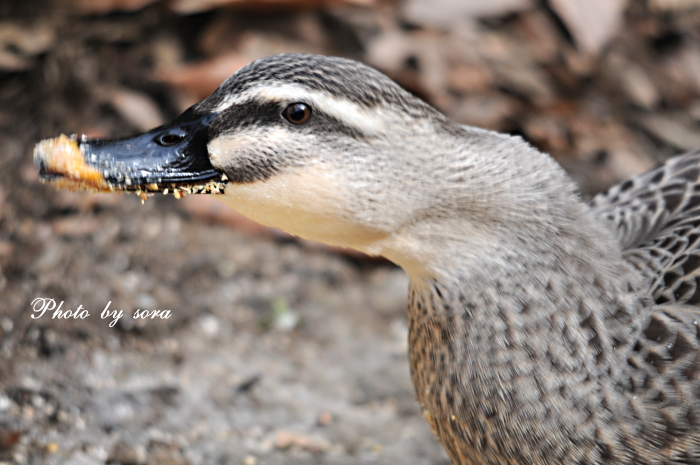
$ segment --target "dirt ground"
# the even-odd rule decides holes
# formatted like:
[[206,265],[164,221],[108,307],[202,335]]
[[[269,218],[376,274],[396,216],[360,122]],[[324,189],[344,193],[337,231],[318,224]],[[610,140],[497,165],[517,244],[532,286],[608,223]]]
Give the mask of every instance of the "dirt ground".
[[[700,147],[700,10],[696,0],[502,0],[475,1],[302,0],[96,0],[0,1],[0,464],[220,464],[449,464],[448,459],[421,416],[407,372],[406,274],[389,263],[304,242],[248,222],[203,195],[178,200],[161,195],[144,202],[132,195],[100,195],[59,191],[39,183],[30,155],[36,141],[63,133],[118,136],[145,130],[169,120],[213,90],[225,78],[250,60],[274,53],[296,51],[347,56],[375,66],[458,121],[521,135],[559,160],[589,195],[681,151]],[[54,319],[35,310],[52,301],[64,311],[87,310],[85,318]],[[136,309],[162,310],[155,318],[133,318]],[[125,312],[118,321],[100,317],[105,308]]]

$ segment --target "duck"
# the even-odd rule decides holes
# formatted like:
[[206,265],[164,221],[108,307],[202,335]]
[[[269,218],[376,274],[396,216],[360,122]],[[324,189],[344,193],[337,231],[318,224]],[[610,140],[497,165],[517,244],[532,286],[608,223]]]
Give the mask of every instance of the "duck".
[[700,170],[700,151],[677,157],[584,202],[571,178],[554,160],[519,137],[459,124],[407,91],[379,71],[350,59],[306,54],[280,54],[257,60],[237,71],[212,94],[169,123],[133,138],[109,139],[64,136],[39,143],[33,155],[41,178],[60,187],[105,191],[134,191],[145,198],[157,192],[209,193],[253,220],[308,239],[384,257],[402,267],[409,276],[408,308],[410,373],[422,411],[454,465],[507,465],[700,464]]

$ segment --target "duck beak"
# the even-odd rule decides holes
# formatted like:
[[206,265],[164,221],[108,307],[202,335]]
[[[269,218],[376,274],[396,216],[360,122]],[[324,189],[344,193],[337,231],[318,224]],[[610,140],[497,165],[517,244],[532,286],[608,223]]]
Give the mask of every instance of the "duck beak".
[[34,158],[41,180],[62,187],[100,191],[135,191],[139,194],[172,190],[177,197],[177,193],[218,193],[225,188],[226,176],[211,165],[208,152],[209,134],[209,124],[217,113],[197,114],[191,108],[174,120],[148,132],[131,137],[116,139],[95,139],[62,136],[40,142],[35,148]]

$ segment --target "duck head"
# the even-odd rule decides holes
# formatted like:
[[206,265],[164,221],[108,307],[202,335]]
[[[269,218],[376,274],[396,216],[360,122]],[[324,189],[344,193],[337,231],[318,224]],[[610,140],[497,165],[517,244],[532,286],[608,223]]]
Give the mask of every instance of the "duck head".
[[[267,57],[249,64],[223,83],[212,95],[166,125],[134,137],[114,140],[74,139],[81,155],[75,154],[76,163],[96,181],[86,181],[88,175],[76,175],[55,160],[51,147],[38,146],[34,156],[42,178],[72,187],[150,192],[172,189],[187,192],[224,192],[218,198],[257,222],[306,238],[386,256],[405,267],[431,259],[422,241],[439,229],[456,236],[466,233],[476,245],[507,219],[524,221],[543,205],[553,205],[541,196],[557,199],[573,188],[556,164],[517,138],[457,124],[407,92],[378,71],[351,60],[314,55],[290,54]],[[467,222],[467,231],[455,229],[444,225]]]

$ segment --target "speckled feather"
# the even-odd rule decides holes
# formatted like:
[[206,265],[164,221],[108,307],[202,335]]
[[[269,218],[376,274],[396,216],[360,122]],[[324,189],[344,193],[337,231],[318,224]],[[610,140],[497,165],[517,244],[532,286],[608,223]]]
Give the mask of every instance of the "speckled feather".
[[700,273],[700,204],[700,150],[673,159],[643,174],[618,185],[592,199],[589,205],[596,216],[610,227],[623,248],[623,255],[643,274],[652,280],[650,287],[656,303],[700,304],[700,294],[696,280]]
[[[260,60],[239,71],[208,99],[194,107],[199,112],[222,111],[212,125],[212,163],[233,180],[227,189],[234,206],[257,220],[306,237],[386,256],[406,269],[411,280],[409,300],[409,349],[412,379],[425,415],[455,464],[518,464],[625,465],[700,464],[700,296],[696,275],[700,277],[700,198],[698,184],[700,153],[687,155],[611,189],[586,206],[575,193],[573,182],[553,160],[517,138],[454,123],[376,71],[349,60],[308,55],[281,55]],[[315,108],[310,123],[293,128],[279,116],[284,106],[299,100],[300,88],[309,90],[309,103],[326,104],[327,113]],[[296,85],[293,99],[266,100],[267,90]],[[318,181],[329,187],[320,197],[318,191],[306,188]],[[326,231],[322,235],[302,225],[311,221]],[[356,117],[344,119],[340,107],[350,109]],[[346,234],[348,227],[357,227],[361,238]],[[358,114],[379,123],[373,127],[362,122]],[[275,204],[294,194],[278,213]],[[298,189],[292,192],[281,187],[290,182]],[[287,176],[278,185],[273,182],[276,176]],[[340,222],[337,230],[323,222]]]
[[[700,307],[700,181],[700,152],[678,157],[659,167],[600,194],[589,203],[590,213],[612,232],[622,248],[622,256],[646,277],[641,283],[622,267],[616,283],[589,264],[559,262],[556,270],[549,267],[487,271],[478,279],[482,286],[490,283],[488,292],[464,293],[456,275],[453,282],[414,283],[410,293],[411,348],[414,380],[427,417],[456,464],[700,464]],[[477,365],[485,359],[489,367]]]

